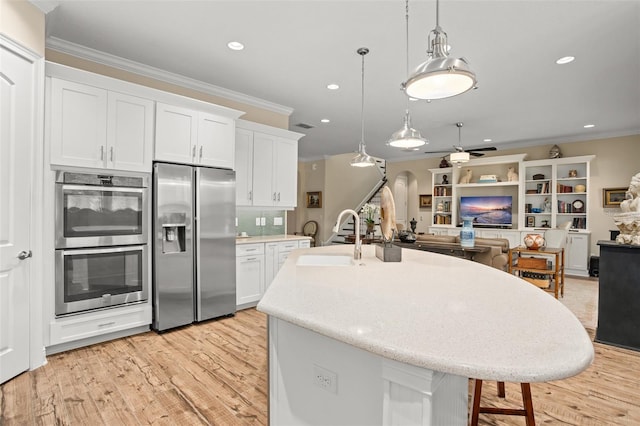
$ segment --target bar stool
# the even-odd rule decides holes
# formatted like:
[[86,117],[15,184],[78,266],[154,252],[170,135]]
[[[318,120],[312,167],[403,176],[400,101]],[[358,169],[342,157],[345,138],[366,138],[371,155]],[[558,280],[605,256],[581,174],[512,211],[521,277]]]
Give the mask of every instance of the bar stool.
[[[483,380],[475,379],[474,392],[470,426],[477,426],[480,413],[525,416],[527,426],[535,426],[535,421],[531,396],[530,383],[521,383],[522,396],[524,409],[515,409],[491,407],[481,407],[480,404]],[[498,397],[505,398],[505,391],[504,382],[497,382],[498,393]]]

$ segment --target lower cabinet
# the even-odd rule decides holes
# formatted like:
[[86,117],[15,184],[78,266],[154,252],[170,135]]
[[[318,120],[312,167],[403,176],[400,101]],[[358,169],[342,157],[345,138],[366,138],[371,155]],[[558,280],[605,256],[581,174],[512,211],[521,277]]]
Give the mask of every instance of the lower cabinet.
[[100,337],[117,333],[122,333],[122,335],[133,334],[140,328],[148,330],[151,323],[152,316],[151,301],[90,312],[83,314],[57,318],[51,321],[49,329],[50,333],[50,340],[47,349],[48,354],[54,353],[110,339],[115,337],[104,338]]
[[237,310],[255,306],[276,276],[279,270],[283,265],[289,255],[296,248],[310,248],[310,240],[282,241],[276,241],[264,243],[248,244],[238,244],[236,251],[236,278]]
[[571,233],[570,231],[565,251],[565,274],[587,277],[589,276],[588,269],[590,242],[590,233]]
[[237,245],[236,252],[236,301],[238,309],[242,309],[256,305],[264,292],[265,286],[265,249],[263,243],[247,244]]

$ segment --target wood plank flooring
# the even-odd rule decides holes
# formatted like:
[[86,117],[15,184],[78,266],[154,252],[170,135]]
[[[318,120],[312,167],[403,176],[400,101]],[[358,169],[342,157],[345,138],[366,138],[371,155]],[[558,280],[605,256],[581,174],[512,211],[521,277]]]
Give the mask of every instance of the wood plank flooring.
[[[0,425],[202,425],[267,425],[266,317],[253,309],[238,312],[234,317],[187,327],[161,334],[151,332],[50,356],[47,365],[31,372],[24,373],[0,387]],[[573,378],[553,382],[532,384],[533,401],[537,425],[640,425],[640,353],[595,343],[596,361],[587,371]],[[519,385],[506,383],[506,400],[497,399],[494,384],[486,381],[483,391],[482,405],[518,407],[521,402]],[[523,417],[480,415],[480,425],[524,425]]]

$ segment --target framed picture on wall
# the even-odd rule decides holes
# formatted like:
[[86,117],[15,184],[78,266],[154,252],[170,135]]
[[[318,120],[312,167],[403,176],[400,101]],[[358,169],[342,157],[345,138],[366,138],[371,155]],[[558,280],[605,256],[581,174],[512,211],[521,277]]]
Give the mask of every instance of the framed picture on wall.
[[307,192],[306,195],[306,207],[309,208],[321,208],[322,206],[322,192],[320,191],[316,191],[314,192]]
[[608,207],[619,207],[622,201],[624,201],[626,196],[627,188],[603,188],[603,207],[607,208]]
[[430,194],[421,194],[419,197],[419,207],[422,208],[431,208],[432,206],[432,195]]
[[535,227],[535,217],[533,216],[526,216],[526,227]]

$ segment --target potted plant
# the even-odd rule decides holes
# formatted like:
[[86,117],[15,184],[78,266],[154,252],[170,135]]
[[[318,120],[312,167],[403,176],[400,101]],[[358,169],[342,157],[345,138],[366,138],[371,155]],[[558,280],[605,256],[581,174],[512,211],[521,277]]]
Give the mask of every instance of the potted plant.
[[380,207],[374,204],[366,203],[361,210],[362,217],[366,224],[367,228],[366,233],[368,234],[373,233],[373,229],[375,224],[375,218],[379,215]]

